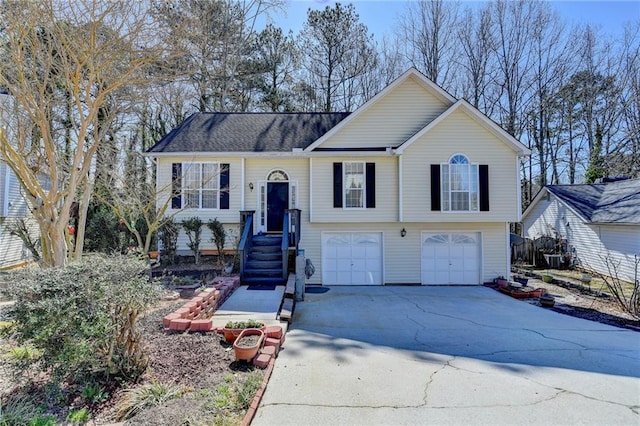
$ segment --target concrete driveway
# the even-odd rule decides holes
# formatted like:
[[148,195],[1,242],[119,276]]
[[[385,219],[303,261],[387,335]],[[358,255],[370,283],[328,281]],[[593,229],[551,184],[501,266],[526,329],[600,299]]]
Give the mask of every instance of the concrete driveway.
[[305,301],[297,304],[293,322],[252,425],[294,424],[299,425],[505,424],[581,424],[640,425],[640,333],[566,316],[518,301],[485,287],[390,287],[332,287],[324,294],[305,294]]

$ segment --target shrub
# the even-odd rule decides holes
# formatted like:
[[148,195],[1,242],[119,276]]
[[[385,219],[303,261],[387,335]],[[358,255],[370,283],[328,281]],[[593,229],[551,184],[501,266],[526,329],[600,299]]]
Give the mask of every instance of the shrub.
[[15,272],[13,283],[6,290],[16,302],[10,313],[14,321],[5,332],[13,335],[20,344],[29,344],[41,353],[39,365],[50,372],[55,380],[105,379],[112,376],[135,380],[146,368],[148,360],[144,351],[141,333],[136,328],[136,318],[157,299],[157,286],[149,281],[145,273],[146,263],[132,256],[120,256],[90,255],[77,262],[62,268],[46,268],[30,267]]
[[224,267],[224,248],[226,240],[226,232],[222,223],[216,218],[212,221],[210,220],[207,224],[212,233],[212,237],[211,240],[215,245],[218,251],[218,263],[220,267]]
[[161,260],[164,264],[174,264],[176,259],[177,242],[179,233],[179,228],[177,223],[171,218],[167,218],[159,229],[158,236],[162,243]]
[[197,217],[192,217],[182,221],[182,226],[185,230],[186,233],[189,240],[188,247],[193,251],[194,255],[194,261],[196,265],[199,264],[200,256],[200,250],[202,227],[203,223],[202,220]]
[[148,384],[143,385],[127,390],[118,405],[116,417],[118,421],[122,421],[132,417],[139,412],[146,408],[157,406],[161,405],[170,400],[181,396],[183,392],[182,386],[168,385],[158,382],[153,382]]
[[85,251],[94,252],[111,253],[115,251],[122,251],[129,243],[129,233],[126,227],[118,227],[118,217],[105,205],[93,200],[89,206],[87,213],[87,223],[85,229],[85,234],[84,247]]
[[71,411],[67,417],[67,421],[73,424],[85,424],[89,420],[90,414],[89,409],[85,407]]
[[42,409],[37,406],[36,402],[32,397],[24,396],[8,396],[5,401],[0,401],[0,426],[26,425],[51,426],[55,425],[55,417],[51,415],[46,415],[42,413]]

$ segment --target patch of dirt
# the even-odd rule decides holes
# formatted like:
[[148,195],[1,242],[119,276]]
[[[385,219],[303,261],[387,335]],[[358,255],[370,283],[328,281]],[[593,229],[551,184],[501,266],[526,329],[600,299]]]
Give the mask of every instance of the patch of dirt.
[[[160,382],[193,387],[197,389],[208,387],[214,387],[222,381],[224,374],[230,372],[230,367],[235,361],[235,356],[231,346],[226,343],[219,334],[211,332],[205,333],[190,333],[165,331],[161,324],[162,318],[184,304],[186,300],[180,299],[165,307],[152,313],[142,320],[141,325],[148,346],[150,362],[149,374]],[[193,380],[195,376],[199,380]]]
[[[570,288],[552,283],[547,283],[535,278],[529,277],[528,287],[545,289],[548,294],[554,296],[556,302],[552,308],[545,308],[564,314],[619,327],[627,328],[636,331],[640,331],[640,320],[622,309],[613,298],[601,289],[592,285],[591,288],[574,283]],[[529,304],[541,306],[537,298],[521,299]]]

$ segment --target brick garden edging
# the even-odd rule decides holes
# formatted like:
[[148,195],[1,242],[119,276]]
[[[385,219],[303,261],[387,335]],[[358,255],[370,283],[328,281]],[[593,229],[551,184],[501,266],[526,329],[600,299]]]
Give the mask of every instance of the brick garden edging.
[[164,327],[169,330],[178,331],[213,331],[212,318],[214,313],[231,294],[240,286],[240,278],[236,276],[234,277],[220,277],[215,279],[212,285],[194,296],[181,307],[172,313],[165,316],[162,321]]

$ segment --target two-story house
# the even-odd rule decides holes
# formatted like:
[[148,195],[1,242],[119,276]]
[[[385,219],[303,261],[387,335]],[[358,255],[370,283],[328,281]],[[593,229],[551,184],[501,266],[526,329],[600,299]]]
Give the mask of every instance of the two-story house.
[[[412,68],[353,113],[195,113],[147,151],[157,162],[158,205],[171,198],[170,212],[179,220],[197,215],[205,221],[216,218],[243,237],[243,280],[250,281],[283,266],[274,252],[300,248],[316,267],[308,283],[325,285],[444,284],[479,284],[509,273],[509,223],[521,219],[519,158],[530,154],[530,150],[464,100],[456,99]],[[186,237],[182,234],[177,245],[184,254],[188,253]],[[273,253],[260,253],[264,245],[276,246]]]

